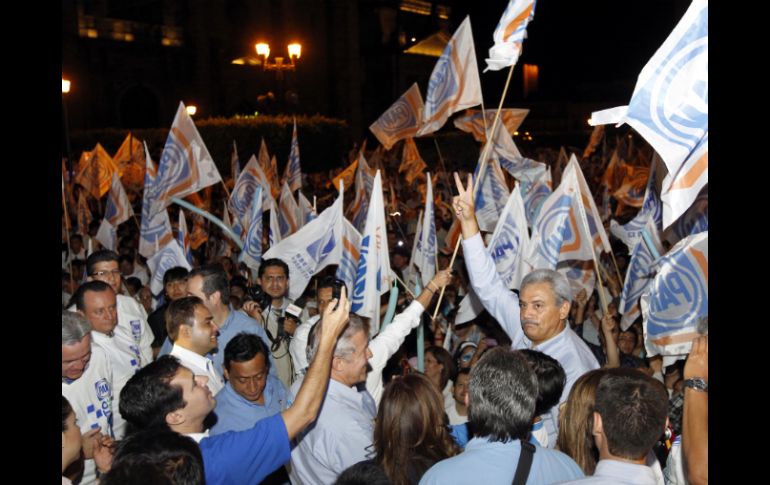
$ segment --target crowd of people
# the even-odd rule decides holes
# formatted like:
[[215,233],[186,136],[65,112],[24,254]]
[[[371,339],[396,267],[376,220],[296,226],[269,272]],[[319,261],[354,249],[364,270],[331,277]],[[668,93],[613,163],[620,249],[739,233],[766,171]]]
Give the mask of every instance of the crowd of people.
[[[463,186],[464,171],[451,180],[445,166],[434,184],[437,238],[443,244],[455,219],[461,230],[461,252],[450,268],[451,246],[439,250],[437,272],[419,293],[404,287],[419,210],[424,203],[425,179],[409,185],[397,175],[398,160],[388,152],[370,155],[383,170],[391,269],[401,280],[395,318],[374,334],[369,321],[350,312],[350,291],[331,265],[314,276],[299,299],[289,299],[289,255],[262,260],[256,272],[238,260],[238,248],[213,224],[193,253],[192,271],[178,266],[165,270],[161,295],[151,294],[146,260],[138,254],[139,229],[132,219],[119,226],[116,251],[101,248],[95,237],[99,221],[64,235],[62,258],[62,483],[285,484],[464,484],[473,482],[535,484],[568,483],[700,484],[708,482],[708,336],[697,337],[688,359],[664,367],[662,357],[646,355],[642,317],[621,331],[618,310],[623,276],[606,271],[605,289],[576,291],[561,271],[539,269],[526,274],[516,292],[502,282],[476,220],[472,191]],[[335,173],[310,174],[305,185],[314,187],[319,209],[332,203],[337,193],[330,182]],[[469,322],[456,322],[460,300],[473,291],[485,310]],[[589,185],[599,187],[604,169],[599,154],[582,162]],[[213,187],[203,200],[213,214],[223,207],[224,191]],[[541,149],[532,157],[556,164],[557,151]],[[616,251],[619,272],[627,270],[628,251]],[[633,207],[618,211],[620,221],[634,216]],[[607,311],[601,310],[599,291],[607,291]],[[388,309],[387,294],[382,298],[382,317]],[[430,318],[442,293],[436,319]],[[172,204],[169,220],[178,220]],[[424,340],[414,330],[423,325]]]

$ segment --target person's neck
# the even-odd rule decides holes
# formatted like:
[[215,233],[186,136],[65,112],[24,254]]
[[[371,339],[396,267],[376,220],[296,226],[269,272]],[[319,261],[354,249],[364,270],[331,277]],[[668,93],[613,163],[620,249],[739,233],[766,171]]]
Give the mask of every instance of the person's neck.
[[185,435],[195,433],[201,433],[205,431],[203,425],[203,419],[198,420],[187,422],[182,423],[178,425],[171,425],[170,428],[177,433]]
[[230,309],[228,305],[220,304],[212,310],[213,322],[219,326],[223,324],[228,317],[230,313]]
[[271,303],[271,307],[275,309],[281,308],[283,307],[284,297],[279,297],[281,298],[273,298],[272,302]]
[[191,352],[204,357],[206,356],[207,352],[201,353],[200,349],[195,349],[191,344],[191,343],[182,338],[178,338],[174,343],[180,347]]
[[467,407],[465,404],[455,400],[455,408],[457,412],[458,415],[463,416],[467,416]]
[[537,341],[532,340],[533,347],[537,347],[554,338],[560,334],[565,330],[567,324],[567,320],[562,320],[554,333],[541,340]]

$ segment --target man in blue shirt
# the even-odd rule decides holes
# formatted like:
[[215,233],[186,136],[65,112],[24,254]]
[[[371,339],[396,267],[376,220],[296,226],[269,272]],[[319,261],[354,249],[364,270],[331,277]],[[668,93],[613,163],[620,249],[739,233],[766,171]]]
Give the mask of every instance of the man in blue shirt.
[[293,406],[276,415],[258,421],[252,428],[242,431],[232,431],[210,437],[203,424],[206,417],[216,406],[216,401],[207,386],[205,376],[194,376],[190,370],[180,365],[178,360],[171,356],[164,356],[142,369],[129,380],[121,395],[120,411],[128,422],[140,430],[156,426],[190,436],[199,443],[203,458],[206,482],[210,485],[230,483],[257,483],[290,459],[290,441],[315,419],[324,397],[329,378],[333,352],[338,337],[348,322],[350,303],[343,288],[338,306],[336,299],[327,308],[320,324],[320,341],[315,359],[308,370]]
[[217,422],[211,429],[210,435],[215,435],[230,431],[238,431],[251,428],[258,420],[280,413],[287,407],[287,392],[280,380],[268,374],[270,363],[268,358],[269,350],[265,343],[255,335],[243,332],[237,335],[226,345],[224,356],[224,375],[227,380],[225,387],[216,396],[217,405],[215,411]]
[[[457,484],[476,483],[481,476],[487,485],[510,484],[518,467],[519,459],[522,452],[522,441],[527,442],[532,424],[538,392],[538,384],[535,375],[523,355],[516,351],[499,347],[486,352],[471,372],[468,396],[469,423],[475,432],[475,437],[468,442],[463,453],[436,463],[421,479],[420,484]],[[547,484],[583,477],[583,473],[576,463],[564,453],[535,445],[531,465],[526,483],[530,485]]]

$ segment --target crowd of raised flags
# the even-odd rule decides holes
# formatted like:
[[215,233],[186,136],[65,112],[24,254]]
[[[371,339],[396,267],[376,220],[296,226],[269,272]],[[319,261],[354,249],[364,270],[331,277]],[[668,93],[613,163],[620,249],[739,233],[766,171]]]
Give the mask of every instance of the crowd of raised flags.
[[[193,229],[188,233],[188,221],[181,209],[175,233],[166,208],[183,198],[197,197],[224,179],[181,102],[157,166],[151,160],[147,146],[129,134],[113,158],[99,145],[82,155],[72,177],[63,172],[63,197],[80,233],[93,219],[87,198],[107,200],[97,239],[104,247],[115,249],[117,225],[128,223],[140,225],[139,253],[148,260],[153,294],[159,294],[166,268],[193,265],[192,250],[205,243],[209,226],[216,223],[238,237],[230,245],[254,274],[263,258],[278,257],[290,265],[290,298],[299,298],[314,275],[330,265],[337,265],[337,276],[348,284],[354,313],[372,319],[374,333],[379,326],[381,297],[392,287],[394,277],[389,258],[388,235],[406,223],[415,229],[408,281],[426,285],[437,271],[439,249],[453,249],[460,234],[455,222],[440,241],[437,233],[451,200],[448,184],[436,182],[451,177],[443,164],[422,159],[414,139],[440,130],[452,114],[465,110],[453,123],[480,143],[481,154],[473,171],[476,216],[497,270],[510,289],[518,289],[522,277],[534,268],[562,270],[577,287],[593,291],[598,282],[614,278],[623,282],[619,311],[623,329],[642,315],[648,351],[669,356],[685,355],[698,323],[708,315],[708,190],[708,152],[707,1],[695,0],[673,32],[642,70],[628,106],[593,114],[593,124],[628,123],[653,149],[631,145],[623,135],[609,154],[611,131],[597,125],[581,154],[562,150],[557,160],[539,160],[522,156],[512,136],[528,115],[528,109],[485,110],[471,109],[483,103],[469,16],[462,20],[432,72],[424,101],[415,83],[369,127],[382,146],[367,152],[364,145],[348,165],[326,180],[339,193],[325,209],[317,206],[321,195],[303,184],[297,123],[293,124],[290,152],[282,178],[263,138],[259,151],[241,168],[235,139],[231,158],[228,197],[221,219],[205,213],[200,203],[189,215]],[[519,57],[528,22],[533,19],[535,2],[511,2],[495,31],[487,71],[513,66]],[[419,185],[421,214],[410,221],[399,213],[396,192]],[[606,230],[627,246],[630,259],[625,276],[619,273]],[[473,319],[482,309],[471,293],[461,302],[457,323]],[[135,215],[124,186],[134,193],[142,180],[141,211]],[[384,187],[389,188],[390,201],[386,203]],[[81,188],[77,199],[73,196],[76,184]],[[346,187],[354,194],[345,200]]]

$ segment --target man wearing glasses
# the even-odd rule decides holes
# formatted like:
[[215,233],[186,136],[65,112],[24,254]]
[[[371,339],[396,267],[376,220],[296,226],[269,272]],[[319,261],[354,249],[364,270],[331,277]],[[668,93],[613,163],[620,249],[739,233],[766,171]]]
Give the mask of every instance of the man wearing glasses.
[[122,293],[122,276],[119,266],[119,257],[115,252],[108,250],[100,250],[91,254],[86,260],[87,281],[103,281],[111,286],[117,297],[117,303],[118,323],[115,329],[115,337],[125,341],[140,357],[139,367],[143,367],[153,360],[152,343],[154,339],[153,333],[147,321],[147,314],[144,308],[134,299]]

